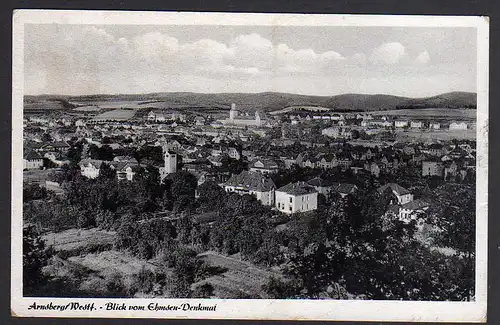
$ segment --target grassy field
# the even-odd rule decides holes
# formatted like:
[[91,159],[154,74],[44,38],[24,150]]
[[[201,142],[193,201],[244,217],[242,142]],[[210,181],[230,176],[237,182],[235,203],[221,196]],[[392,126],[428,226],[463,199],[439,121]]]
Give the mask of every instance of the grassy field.
[[31,169],[29,170],[24,170],[23,173],[23,181],[35,183],[45,184],[45,181],[49,179],[49,174],[54,171],[51,169],[42,170],[38,169]]
[[211,266],[226,269],[224,273],[212,276],[195,284],[196,285],[208,282],[214,287],[214,294],[219,298],[239,298],[248,296],[253,297],[264,297],[261,287],[271,275],[280,276],[279,272],[261,269],[250,263],[236,258],[224,256],[208,250],[207,252],[200,254],[203,260]]
[[[95,297],[113,296],[116,292],[108,286],[118,278],[124,288],[130,288],[134,280],[134,276],[144,268],[153,271],[157,268],[152,262],[134,257],[125,252],[113,250],[112,246],[116,238],[116,233],[92,228],[94,229],[71,229],[57,233],[50,233],[43,236],[46,244],[53,247],[56,253],[51,259],[49,264],[43,270],[46,275],[69,286],[67,296],[82,297],[88,296]],[[60,288],[54,292],[58,294],[65,288]]]
[[371,115],[376,116],[395,116],[418,117],[423,117],[421,118],[429,117],[446,118],[469,119],[475,119],[478,112],[474,109],[457,109],[435,108],[428,108],[426,109],[400,109],[396,110],[376,111],[370,112]]
[[73,111],[84,112],[99,112],[102,108],[98,106],[88,105],[86,106],[81,106],[74,109],[73,110]]
[[111,111],[105,112],[96,116],[93,120],[116,120],[125,121],[131,119],[135,114],[137,110],[135,109],[116,109]]
[[72,103],[76,105],[92,105],[101,109],[109,109],[132,108],[140,108],[144,106],[138,105],[143,101],[137,100],[118,100],[102,101],[98,101],[88,100],[90,101],[72,102]]
[[92,228],[90,229],[70,229],[56,233],[46,233],[43,237],[47,245],[51,245],[57,251],[67,251],[71,250],[92,244],[105,244],[114,243],[116,234],[113,232],[106,231],[96,228]]
[[476,129],[469,129],[462,131],[452,131],[448,130],[434,131],[416,131],[410,130],[406,132],[402,131],[396,131],[396,136],[397,140],[417,139],[426,140],[430,139],[433,140],[444,140],[446,141],[455,139],[462,140],[460,139],[469,140],[476,140]]

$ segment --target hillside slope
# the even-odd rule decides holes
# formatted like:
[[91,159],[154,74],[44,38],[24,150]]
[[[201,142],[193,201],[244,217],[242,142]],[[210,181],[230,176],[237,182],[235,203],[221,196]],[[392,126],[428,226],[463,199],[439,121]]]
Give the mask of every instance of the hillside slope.
[[334,111],[375,111],[408,108],[476,108],[477,94],[467,92],[452,92],[424,98],[411,98],[379,94],[345,94],[333,96],[312,96],[273,92],[255,93],[221,93],[209,94],[182,92],[174,93],[157,93],[147,94],[113,95],[65,96],[57,95],[25,96],[25,107],[33,107],[40,103],[56,102],[60,105],[64,103],[79,103],[83,105],[98,102],[111,103],[115,101],[129,101],[137,103],[145,107],[154,103],[167,108],[192,108],[201,109],[206,108],[229,109],[231,103],[235,103],[240,110],[247,111],[261,110],[266,112],[278,110],[291,106],[318,106],[328,108]]

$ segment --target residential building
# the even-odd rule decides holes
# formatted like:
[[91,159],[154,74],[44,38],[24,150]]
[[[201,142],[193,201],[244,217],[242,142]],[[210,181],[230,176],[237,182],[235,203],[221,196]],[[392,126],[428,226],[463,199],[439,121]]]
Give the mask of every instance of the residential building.
[[440,161],[422,161],[422,176],[437,176],[442,177],[443,175],[443,169],[444,171],[443,163]]
[[418,220],[419,214],[424,212],[431,206],[426,202],[420,199],[418,199],[406,203],[401,205],[399,208],[398,214],[399,220],[408,223],[412,220]]
[[438,130],[439,130],[441,126],[439,122],[430,122],[429,125],[429,129]]
[[288,184],[280,188],[275,191],[275,206],[280,211],[289,214],[300,212],[312,211],[317,209],[317,201],[318,193],[314,187],[304,182],[297,182]]
[[279,167],[277,163],[273,160],[269,159],[257,159],[252,163],[250,167],[250,171],[257,172],[259,172],[263,174],[267,174],[276,173],[279,171]]
[[423,126],[423,122],[421,121],[411,121],[410,124],[410,128],[422,128]]
[[463,122],[451,122],[449,126],[449,130],[467,130],[467,123]]
[[205,125],[206,121],[206,119],[205,118],[201,116],[197,116],[195,119],[195,124],[199,126]]
[[446,153],[446,151],[443,145],[438,143],[434,143],[430,145],[428,149],[428,153],[433,156],[437,156],[440,157]]
[[398,128],[403,128],[408,126],[409,125],[409,121],[407,120],[395,120],[394,123],[395,127]]
[[100,160],[86,159],[82,159],[79,163],[79,164],[81,171],[81,175],[88,178],[93,179],[98,177],[99,175],[100,169],[104,161]]
[[319,177],[315,177],[306,182],[308,183],[306,184],[313,186],[316,190],[317,192],[326,196],[327,197],[329,196],[330,192],[332,189],[332,183],[325,180]]
[[233,159],[239,160],[241,159],[241,155],[239,150],[233,147],[230,147],[228,150],[228,156]]
[[346,196],[350,194],[354,194],[357,190],[358,189],[356,185],[347,183],[333,183],[331,188],[331,192],[335,192],[339,194],[343,198]]
[[49,153],[45,153],[44,157],[48,159],[58,166],[60,167],[61,166],[69,163],[69,160],[64,158],[66,157],[65,156],[57,152],[47,152]]
[[274,205],[275,191],[275,184],[271,179],[258,172],[246,171],[242,171],[240,174],[231,176],[228,181],[222,184],[222,186],[227,193],[237,193],[241,195],[246,194],[254,195],[262,204],[272,206]]
[[116,172],[117,178],[118,180],[122,180],[133,181],[133,179],[137,171],[138,165],[133,163],[120,163],[116,168]]
[[385,185],[378,188],[378,193],[383,194],[389,188],[392,192],[397,198],[397,204],[401,204],[401,205],[409,202],[413,200],[413,194],[409,191],[401,186],[395,183],[389,183]]
[[42,156],[38,153],[34,151],[29,151],[24,155],[23,160],[23,169],[38,169],[42,167],[43,167],[43,160]]

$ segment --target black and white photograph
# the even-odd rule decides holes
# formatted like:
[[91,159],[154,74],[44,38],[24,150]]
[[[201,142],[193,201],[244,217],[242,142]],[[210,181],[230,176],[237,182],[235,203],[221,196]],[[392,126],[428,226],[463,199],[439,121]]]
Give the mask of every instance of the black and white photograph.
[[124,12],[21,10],[14,13],[12,221],[12,309],[17,316],[282,319],[357,320],[486,321],[487,251],[488,21],[481,17],[464,17]]

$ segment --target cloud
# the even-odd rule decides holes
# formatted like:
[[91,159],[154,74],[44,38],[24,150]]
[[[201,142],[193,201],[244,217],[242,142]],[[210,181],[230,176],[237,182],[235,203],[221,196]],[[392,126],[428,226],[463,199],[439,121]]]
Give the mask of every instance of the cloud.
[[[385,43],[375,48],[347,47],[345,53],[340,44],[325,41],[321,51],[308,45],[306,40],[292,44],[285,41],[276,42],[250,30],[225,41],[204,37],[187,41],[164,32],[154,31],[125,36],[112,33],[114,28],[76,25],[37,25],[36,28],[25,28],[25,90],[30,94],[49,93],[76,94],[154,92],[159,91],[192,91],[213,92],[236,91],[240,92],[279,91],[328,95],[346,92],[376,92],[393,93],[392,89],[401,88],[408,76],[425,76],[431,78],[439,73],[438,82],[446,75],[451,76],[449,90],[460,89],[466,90],[474,89],[474,70],[464,72],[470,78],[465,79],[458,71],[464,71],[463,64],[447,71],[448,64],[436,65],[439,59],[438,52],[427,44],[412,47],[412,43],[405,42],[408,48],[402,45],[404,39],[395,37],[399,42]],[[433,54],[432,67],[428,65],[431,59],[428,50]],[[466,65],[472,69],[476,66]]]
[[403,59],[406,54],[405,47],[401,44],[397,42],[393,42],[391,43],[386,43],[381,45],[373,50],[372,54],[369,60],[372,64],[379,65],[391,65],[398,64]]
[[430,59],[430,56],[428,51],[426,50],[422,52],[416,57],[415,61],[420,64],[425,64],[429,63]]

